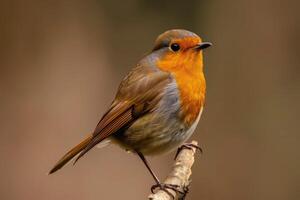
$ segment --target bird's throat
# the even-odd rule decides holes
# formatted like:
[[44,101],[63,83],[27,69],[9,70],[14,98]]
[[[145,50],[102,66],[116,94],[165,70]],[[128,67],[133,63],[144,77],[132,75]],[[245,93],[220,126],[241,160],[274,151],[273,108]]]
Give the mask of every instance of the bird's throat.
[[180,95],[181,111],[181,116],[183,120],[187,125],[191,125],[196,120],[205,101],[206,83],[203,71],[202,53],[200,52],[198,53],[182,54],[174,55],[178,57],[174,57],[173,55],[168,55],[163,59],[157,62],[157,65],[161,70],[170,72],[174,77],[176,81]]

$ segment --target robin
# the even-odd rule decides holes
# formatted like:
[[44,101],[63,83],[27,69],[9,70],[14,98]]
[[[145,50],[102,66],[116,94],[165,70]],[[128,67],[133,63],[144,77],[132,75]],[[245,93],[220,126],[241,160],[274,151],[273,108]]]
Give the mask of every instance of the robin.
[[[84,155],[97,144],[111,141],[118,144],[127,151],[133,152],[139,156],[153,177],[156,183],[151,189],[158,187],[164,190],[167,188],[177,190],[173,185],[165,185],[161,183],[155,174],[151,169],[144,155],[155,155],[174,150],[187,141],[194,131],[200,119],[205,100],[206,87],[206,83],[203,71],[203,59],[202,50],[211,46],[212,44],[208,42],[203,42],[199,36],[192,32],[182,29],[168,30],[157,37],[153,50],[138,62],[136,66],[132,69],[122,81],[118,89],[118,91],[110,107],[98,123],[93,133],[63,156],[49,172],[51,174],[63,167],[69,161],[78,154],[74,164]],[[189,143],[184,146],[190,148]]]

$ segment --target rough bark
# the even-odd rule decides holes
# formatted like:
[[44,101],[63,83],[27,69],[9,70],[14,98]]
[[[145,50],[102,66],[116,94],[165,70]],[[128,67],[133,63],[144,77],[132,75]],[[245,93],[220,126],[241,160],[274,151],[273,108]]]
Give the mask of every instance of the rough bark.
[[[190,183],[190,179],[189,181],[192,172],[191,168],[194,162],[194,155],[197,149],[194,146],[190,149],[186,148],[182,148],[179,153],[173,165],[172,171],[168,174],[167,178],[165,179],[163,183],[168,184],[178,185],[180,190],[184,190],[184,188],[187,189]],[[157,189],[154,194],[149,195],[148,199],[153,200],[173,200],[173,197],[166,192],[166,191],[159,189]],[[186,195],[183,195],[170,189],[168,189],[169,192],[174,195],[175,199],[184,199]],[[191,141],[193,142],[191,144],[195,145],[199,144],[195,141]]]

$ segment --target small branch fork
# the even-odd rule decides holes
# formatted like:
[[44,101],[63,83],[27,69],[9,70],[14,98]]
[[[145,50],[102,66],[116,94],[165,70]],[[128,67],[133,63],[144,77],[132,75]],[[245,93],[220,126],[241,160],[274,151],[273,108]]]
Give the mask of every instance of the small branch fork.
[[191,168],[194,162],[194,153],[195,155],[197,149],[199,149],[198,144],[196,141],[192,141],[190,144],[180,147],[175,160],[172,170],[164,181],[163,183],[167,185],[174,185],[176,186],[184,192],[181,193],[176,191],[172,189],[168,189],[168,188],[164,190],[160,189],[158,189],[153,193],[155,194],[150,194],[148,197],[149,200],[170,200],[177,199],[181,200],[185,199],[185,197],[188,191],[188,187],[190,183],[189,179],[192,173]]

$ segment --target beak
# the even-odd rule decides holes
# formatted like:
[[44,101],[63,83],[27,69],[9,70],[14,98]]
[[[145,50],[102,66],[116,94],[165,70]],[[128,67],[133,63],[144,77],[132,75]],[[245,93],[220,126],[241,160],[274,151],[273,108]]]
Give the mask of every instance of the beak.
[[203,42],[198,44],[195,46],[195,49],[200,50],[206,49],[207,48],[213,45],[211,44],[213,43],[207,42]]

